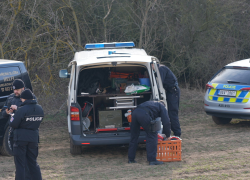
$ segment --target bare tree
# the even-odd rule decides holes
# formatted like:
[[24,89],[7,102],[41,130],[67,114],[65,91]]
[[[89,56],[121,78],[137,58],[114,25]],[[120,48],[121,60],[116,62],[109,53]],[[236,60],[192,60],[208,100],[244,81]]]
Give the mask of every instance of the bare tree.
[[[2,2],[3,7],[5,7],[9,9],[10,9],[10,10],[12,14],[10,18],[10,21],[6,22],[7,23],[8,23],[6,32],[4,32],[4,34],[3,38],[0,43],[0,48],[1,56],[4,60],[4,46],[13,28],[16,17],[21,10],[22,9],[22,5],[21,0],[15,0],[17,1],[13,0],[12,2],[12,0],[8,2],[10,3],[6,5],[6,3]],[[2,13],[5,13],[5,11],[2,11]],[[6,10],[4,8],[2,9]],[[5,21],[7,20],[5,19],[4,19]]]
[[[113,0],[112,0],[110,4],[109,5],[107,1],[107,6],[108,10],[106,14],[103,18],[104,33],[104,39],[106,43],[107,41],[107,28],[106,19],[109,15],[111,11],[112,5],[112,3],[115,1]],[[103,0],[103,7],[105,10],[105,5]]]

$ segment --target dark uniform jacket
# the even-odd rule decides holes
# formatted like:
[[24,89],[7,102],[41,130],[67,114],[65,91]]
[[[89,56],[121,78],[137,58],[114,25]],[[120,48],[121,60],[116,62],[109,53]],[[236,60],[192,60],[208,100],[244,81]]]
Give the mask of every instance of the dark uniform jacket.
[[6,109],[9,109],[11,105],[16,105],[17,107],[21,107],[19,106],[23,103],[22,102],[20,98],[20,95],[19,97],[15,96],[15,94],[13,93],[11,94],[10,94],[5,103],[2,109],[2,116],[5,117],[9,117],[9,114],[6,113]]
[[[15,106],[20,107],[22,103],[21,98],[20,100],[20,95],[19,97],[15,96],[15,94],[13,93],[11,94],[10,94],[5,103],[3,107],[1,113],[2,111],[2,116],[5,117],[9,117],[10,115],[6,113],[6,109],[9,109],[11,105],[17,105]],[[34,99],[36,99],[35,95],[33,95],[34,97]],[[12,112],[15,113],[15,112],[16,111]]]
[[38,136],[39,134],[38,129],[43,119],[44,115],[43,108],[39,105],[38,105],[36,100],[25,100],[27,101],[23,102],[14,115],[10,120],[10,126],[14,129],[13,133],[14,137],[13,141],[23,141],[34,142],[38,142]]
[[161,119],[163,127],[163,133],[168,137],[170,137],[171,130],[170,129],[171,125],[167,110],[162,104],[156,101],[146,101],[138,106],[137,108],[140,108],[146,111],[152,119],[153,120],[157,118],[157,117],[161,117]]
[[171,70],[167,67],[163,65],[159,64],[158,63],[158,67],[160,74],[164,89],[167,91],[171,91],[174,86],[178,86],[177,78],[176,77]]

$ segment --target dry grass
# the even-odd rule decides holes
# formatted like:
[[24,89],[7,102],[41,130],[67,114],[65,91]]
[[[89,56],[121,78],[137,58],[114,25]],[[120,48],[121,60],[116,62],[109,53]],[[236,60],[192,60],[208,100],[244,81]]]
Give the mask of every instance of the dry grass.
[[[170,162],[160,166],[149,166],[146,160],[146,152],[145,145],[140,145],[137,151],[136,159],[139,163],[133,164],[127,164],[127,156],[128,146],[92,146],[84,148],[83,154],[78,156],[72,156],[69,152],[69,140],[67,130],[66,119],[64,114],[58,114],[55,118],[47,117],[41,126],[40,130],[41,140],[38,161],[41,168],[43,179],[68,179],[149,179],[193,179],[222,179],[249,179],[250,175],[250,169],[248,163],[250,159],[250,145],[249,140],[250,122],[236,120],[230,124],[222,126],[217,125],[212,122],[211,117],[206,115],[203,110],[203,92],[199,91],[181,90],[180,119],[182,131],[182,162]],[[15,170],[13,157],[0,156],[0,179],[13,179]]]

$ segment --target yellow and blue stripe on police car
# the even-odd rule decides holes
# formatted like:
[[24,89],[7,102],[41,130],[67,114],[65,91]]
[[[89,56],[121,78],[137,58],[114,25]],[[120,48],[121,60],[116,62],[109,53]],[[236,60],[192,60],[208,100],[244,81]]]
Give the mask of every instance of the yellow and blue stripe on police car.
[[[250,97],[250,92],[248,91],[241,91],[240,89],[248,87],[250,87],[249,85],[231,85],[225,84],[211,83],[207,83],[214,87],[214,89],[208,89],[208,100],[216,101],[221,102],[238,103],[247,103]],[[218,94],[220,90],[235,90],[236,92],[236,96],[234,97],[222,96],[218,95]]]

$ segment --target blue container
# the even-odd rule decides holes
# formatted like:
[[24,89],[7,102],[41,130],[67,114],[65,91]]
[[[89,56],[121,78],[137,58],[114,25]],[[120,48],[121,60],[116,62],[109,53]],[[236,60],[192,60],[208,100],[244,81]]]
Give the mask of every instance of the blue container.
[[151,87],[150,79],[148,78],[139,78],[139,81],[141,85],[145,85]]

